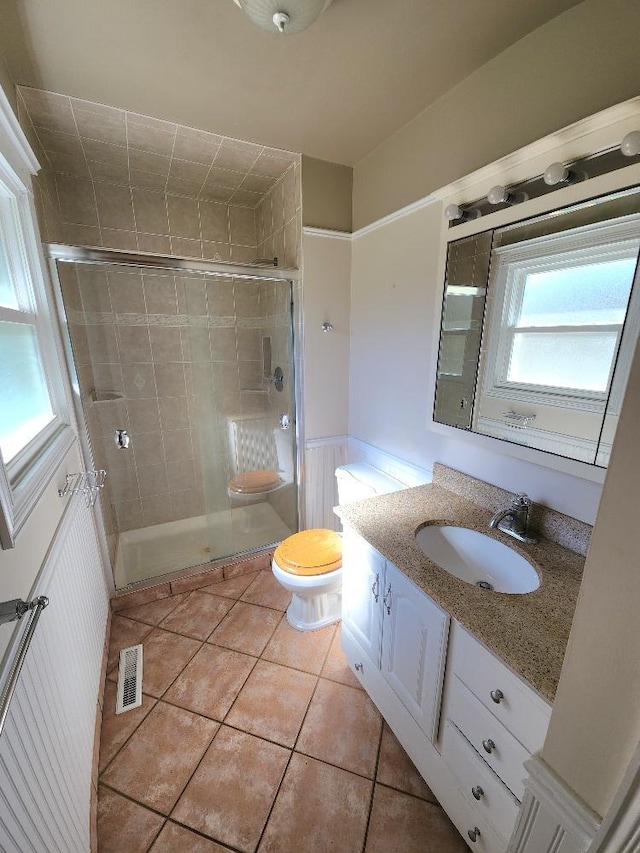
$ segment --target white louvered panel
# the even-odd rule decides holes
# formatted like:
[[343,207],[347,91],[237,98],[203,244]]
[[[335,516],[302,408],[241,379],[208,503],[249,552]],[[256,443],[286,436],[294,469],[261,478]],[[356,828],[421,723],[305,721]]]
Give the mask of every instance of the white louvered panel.
[[336,438],[307,441],[305,451],[305,504],[307,528],[324,528],[340,530],[340,522],[333,512],[333,507],[337,505],[338,499],[335,472],[337,467],[346,463],[347,455],[347,442],[345,436]]
[[89,849],[91,782],[95,717],[108,608],[108,593],[104,580],[92,511],[77,498],[69,506],[32,595],[47,595],[51,603],[43,612],[29,648],[0,743],[0,850],[10,853],[86,853]]
[[228,431],[231,456],[234,473],[256,470],[278,470],[278,460],[273,432],[275,424],[273,417],[258,415],[244,415],[228,419]]

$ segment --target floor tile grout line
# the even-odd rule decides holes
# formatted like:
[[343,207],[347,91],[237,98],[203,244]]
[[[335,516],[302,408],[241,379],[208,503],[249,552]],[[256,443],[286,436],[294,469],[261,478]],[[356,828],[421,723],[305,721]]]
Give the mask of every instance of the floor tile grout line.
[[[268,826],[285,778],[292,760],[304,723],[306,719],[320,680],[320,676],[318,675],[312,692],[308,702],[300,725],[294,741],[293,747],[291,747],[289,757],[283,773],[281,777],[261,833],[255,848],[256,852],[258,850]],[[329,644],[321,670],[323,668],[333,640],[333,636]],[[264,660],[261,655],[260,660]]]
[[180,821],[173,817],[168,817],[165,822],[165,826],[168,823],[172,823],[187,830],[197,836],[205,840],[216,844],[223,848],[224,852],[228,850],[231,853],[245,853],[241,849],[208,835],[193,827]]
[[[136,799],[130,795],[123,793],[112,785],[101,782],[102,784],[125,797],[135,803],[154,812],[162,815],[165,819],[169,818],[178,803],[197,768],[199,767],[220,729],[221,725],[219,723],[217,728],[206,745],[200,758],[197,762],[193,772],[189,776],[188,780],[180,790],[172,806],[167,814],[160,812],[159,809],[153,807],[148,804]],[[203,716],[195,714],[193,716]]]
[[[175,598],[177,599],[174,605],[168,613],[163,616],[161,621],[163,620],[173,613],[182,602],[183,599],[179,598],[181,596],[185,593],[181,593],[174,596],[170,595],[161,599],[157,599],[151,602],[129,608],[129,610],[133,610],[153,604],[159,601],[164,601],[168,599]],[[144,624],[152,624],[154,628],[159,626],[159,623],[151,623],[147,622],[143,619],[130,615],[125,617],[134,621],[138,621]],[[124,616],[128,611],[125,609],[121,611],[116,612]]]
[[[214,629],[205,642],[210,645],[223,648],[253,657],[256,657],[259,661],[263,653],[272,638],[280,623],[281,618],[272,630],[262,649],[258,655],[228,646],[226,646],[218,642],[212,642],[211,638],[215,632],[223,623],[235,608],[238,603],[248,604],[245,602],[241,602],[238,600],[227,613]],[[281,611],[273,610],[274,614]],[[272,608],[263,608],[267,610]]]
[[[131,739],[132,737],[138,730],[141,725],[147,718],[159,700],[147,693],[143,693],[143,703],[144,701],[144,696],[153,700],[155,704],[139,722],[103,768],[98,773],[98,782],[101,783],[101,778],[122,750]],[[104,710],[103,712],[103,718],[104,716]],[[98,760],[98,766],[99,764],[99,758]]]
[[169,821],[165,816],[165,819],[158,831],[154,837],[151,843],[147,848],[147,853],[152,850],[152,849],[159,837],[167,823]]
[[380,731],[376,760],[374,771],[373,780],[366,825],[362,848],[362,853],[365,853],[368,837],[376,787],[378,771],[380,760],[383,736],[384,734],[385,721],[380,713],[382,723]]

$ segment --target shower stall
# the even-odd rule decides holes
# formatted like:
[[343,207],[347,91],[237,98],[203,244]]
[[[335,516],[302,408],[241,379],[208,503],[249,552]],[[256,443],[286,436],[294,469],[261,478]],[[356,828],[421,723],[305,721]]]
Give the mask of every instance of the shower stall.
[[86,426],[92,465],[108,472],[99,502],[117,589],[190,567],[256,551],[282,539],[298,530],[292,299],[292,281],[272,276],[223,269],[213,264],[56,246],[51,252],[60,285],[76,394]]

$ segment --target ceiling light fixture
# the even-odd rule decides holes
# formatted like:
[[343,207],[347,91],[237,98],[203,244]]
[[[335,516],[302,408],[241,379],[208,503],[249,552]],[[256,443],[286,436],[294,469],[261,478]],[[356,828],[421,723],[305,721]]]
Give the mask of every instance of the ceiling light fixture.
[[256,25],[269,32],[289,35],[297,33],[311,25],[330,4],[333,0],[233,0]]

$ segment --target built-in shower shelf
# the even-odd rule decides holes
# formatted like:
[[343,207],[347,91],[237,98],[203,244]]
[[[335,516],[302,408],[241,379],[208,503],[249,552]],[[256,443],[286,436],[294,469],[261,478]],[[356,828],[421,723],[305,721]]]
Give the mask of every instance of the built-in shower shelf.
[[91,507],[95,506],[99,492],[104,487],[106,479],[107,473],[104,469],[100,469],[91,471],[67,474],[64,487],[58,490],[59,497],[63,498],[72,496],[78,494],[84,495],[86,506]]
[[124,399],[124,395],[119,392],[107,390],[108,391],[98,391],[94,389],[90,395],[91,403],[100,403],[117,401]]

